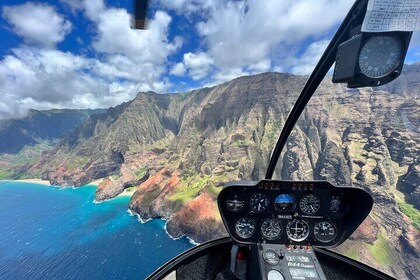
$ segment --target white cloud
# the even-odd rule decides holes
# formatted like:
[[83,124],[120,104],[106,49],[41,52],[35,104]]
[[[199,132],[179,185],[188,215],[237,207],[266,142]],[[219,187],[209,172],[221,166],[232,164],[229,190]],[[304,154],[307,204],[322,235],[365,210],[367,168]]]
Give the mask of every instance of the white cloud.
[[[208,45],[209,53],[213,58],[217,66],[222,69],[228,67],[245,67],[257,64],[268,59],[273,60],[281,65],[282,61],[277,59],[275,50],[281,45],[291,45],[300,43],[303,39],[324,37],[329,30],[343,19],[351,4],[348,0],[332,1],[323,0],[315,2],[311,0],[296,1],[288,0],[281,1],[275,0],[268,1],[250,0],[246,2],[220,2],[211,9],[209,17],[197,25],[199,33]],[[285,49],[290,56],[296,54]]]
[[299,57],[294,58],[290,67],[290,72],[294,74],[307,75],[311,73],[325,50],[329,43],[329,40],[322,40],[310,44],[303,54]]
[[184,64],[181,62],[176,64],[171,68],[170,73],[171,75],[180,76],[180,77],[185,75],[186,71]]
[[[174,1],[160,0],[160,4],[181,14],[197,13],[202,20],[195,25],[203,43],[202,48],[206,49],[207,55],[213,59],[213,64],[218,70],[213,78],[218,81],[225,79],[221,77],[231,77],[231,73],[257,73],[277,69],[288,71],[305,72],[305,66],[308,70],[309,57],[302,58],[298,55],[304,50],[305,46],[300,45],[303,41],[312,42],[323,39],[328,36],[332,28],[339,25],[353,3],[347,0],[322,0],[315,2],[311,0],[296,1],[292,0],[266,0],[230,1],[220,0],[204,1],[196,0],[190,1],[178,0]],[[308,53],[314,51],[307,49]]]
[[187,74],[194,80],[199,80],[204,78],[208,76],[212,71],[213,59],[207,54],[203,52],[199,52],[195,53],[188,52],[183,55],[183,61],[177,64],[171,69],[170,74],[178,76],[184,76]]
[[134,98],[138,91],[156,90],[161,91],[167,89],[169,85],[167,81],[160,81],[153,76],[143,75],[135,75],[136,71],[147,71],[147,68],[137,69],[126,58],[115,56],[104,62],[67,53],[56,50],[50,50],[35,48],[21,48],[13,50],[13,55],[6,56],[0,63],[0,93],[2,97],[0,101],[0,118],[20,116],[24,115],[28,109],[73,108],[93,108],[114,106]]
[[62,42],[67,34],[72,30],[72,24],[56,11],[54,7],[46,4],[28,2],[24,4],[15,6],[3,6],[3,16],[9,23],[12,27],[12,29],[17,35],[22,36],[27,43],[32,43],[48,47],[53,47],[58,43]]
[[168,27],[172,18],[164,12],[156,12],[155,16],[150,21],[150,30],[146,31],[132,30],[130,26],[130,17],[127,11],[123,9],[110,9],[103,5],[103,1],[77,1],[63,0],[75,11],[82,11],[93,24],[93,30],[97,30],[93,40],[93,49],[98,52],[95,58],[90,58],[49,48],[44,45],[39,45],[35,47],[23,46],[11,50],[11,54],[4,57],[0,62],[0,118],[23,116],[29,108],[39,109],[62,108],[93,108],[114,106],[134,98],[138,91],[151,91],[164,92],[172,85],[168,79],[162,76],[168,71],[167,66],[168,56],[175,52],[182,44],[182,39],[177,37],[170,41],[168,37]]
[[152,1],[151,5],[155,4],[159,7],[162,6],[175,11],[179,14],[187,17],[194,13],[201,12],[205,12],[209,9],[215,6],[215,4],[219,1],[217,0],[159,0],[157,1]]
[[130,28],[130,16],[125,9],[110,9],[100,14],[97,25],[98,30],[98,34],[97,38],[93,44],[94,48],[98,51],[110,54],[120,53],[136,61],[144,63],[145,62],[158,64],[164,62],[167,56],[181,46],[182,42],[179,37],[172,42],[168,42],[167,36],[167,29],[171,21],[171,17],[167,14],[163,12],[156,12],[155,17],[149,24],[149,30],[141,31]]
[[191,52],[184,54],[183,61],[183,62],[189,74],[192,78],[194,80],[199,80],[205,77],[211,72],[212,68],[213,60],[205,53],[201,52],[197,53],[192,53]]

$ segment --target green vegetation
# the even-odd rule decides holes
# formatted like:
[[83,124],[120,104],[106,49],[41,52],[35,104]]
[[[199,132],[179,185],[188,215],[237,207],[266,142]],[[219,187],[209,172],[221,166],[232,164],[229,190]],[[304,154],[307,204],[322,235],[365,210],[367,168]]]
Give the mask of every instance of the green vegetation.
[[132,192],[136,190],[138,188],[135,186],[132,186],[125,188],[125,191],[130,192]]
[[87,157],[74,157],[67,159],[66,164],[66,168],[69,169],[74,169],[79,167],[81,168],[85,166],[89,161],[89,158]]
[[264,147],[268,147],[272,145],[276,142],[278,135],[280,127],[280,121],[276,120],[278,121],[273,120],[275,121],[270,121],[266,123],[262,140],[262,144]]
[[346,252],[346,256],[352,259],[357,260],[358,260],[359,255],[358,257],[358,255],[359,251],[357,247],[355,246],[351,248]]
[[253,143],[251,141],[244,139],[246,140],[237,140],[232,143],[233,146],[240,147],[247,147],[252,145]]
[[151,203],[159,194],[160,193],[160,189],[155,189],[155,190],[144,193],[143,197],[142,198],[141,204],[143,205],[147,205]]
[[168,200],[175,201],[177,206],[185,205],[186,203],[196,197],[199,191],[203,189],[207,184],[210,177],[211,176],[203,176],[205,177],[197,176],[193,176],[195,177],[191,177],[188,181],[183,181],[178,188],[178,192],[174,195],[168,198],[170,199]]
[[222,188],[218,187],[210,180],[209,179],[207,186],[207,190],[212,197],[217,198],[218,195]]
[[140,168],[136,171],[134,172],[136,177],[139,178],[141,178],[145,176],[147,172],[147,168],[146,167],[142,167]]
[[409,218],[415,228],[416,227],[419,231],[420,229],[420,211],[410,204],[400,201],[397,202],[397,203],[399,210],[403,213]]
[[13,179],[14,176],[13,175],[15,174],[9,171],[1,170],[0,171],[0,180],[11,179]]
[[385,266],[388,266],[392,264],[390,252],[393,250],[390,246],[386,238],[380,233],[379,235],[378,233],[378,238],[373,245],[367,245],[368,249],[372,256],[378,264]]

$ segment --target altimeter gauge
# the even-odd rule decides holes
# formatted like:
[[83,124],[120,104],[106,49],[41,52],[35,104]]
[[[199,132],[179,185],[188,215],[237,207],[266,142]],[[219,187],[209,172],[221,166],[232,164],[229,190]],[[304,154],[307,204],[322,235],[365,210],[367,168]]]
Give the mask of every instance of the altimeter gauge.
[[266,195],[261,193],[255,193],[257,194],[253,194],[250,199],[250,210],[256,213],[261,213],[265,211],[268,207],[269,205],[269,201]]
[[300,209],[306,214],[315,214],[320,208],[321,204],[320,199],[316,196],[312,194],[307,194],[300,200],[299,205]]

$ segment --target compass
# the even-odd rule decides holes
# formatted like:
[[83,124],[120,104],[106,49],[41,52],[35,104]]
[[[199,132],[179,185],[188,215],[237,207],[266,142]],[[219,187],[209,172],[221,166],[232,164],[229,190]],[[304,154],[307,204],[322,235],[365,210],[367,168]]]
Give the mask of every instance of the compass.
[[379,78],[388,75],[394,71],[403,60],[404,54],[404,45],[401,37],[394,34],[385,34],[382,35],[371,37],[366,41],[360,52],[358,61],[361,73],[371,78]]

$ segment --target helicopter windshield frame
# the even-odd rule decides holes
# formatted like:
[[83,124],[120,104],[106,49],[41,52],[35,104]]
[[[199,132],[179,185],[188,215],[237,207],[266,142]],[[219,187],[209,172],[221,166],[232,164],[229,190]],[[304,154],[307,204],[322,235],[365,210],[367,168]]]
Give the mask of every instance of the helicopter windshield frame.
[[327,47],[313,71],[306,83],[303,89],[291,111],[284,125],[272,154],[270,160],[266,173],[265,179],[272,179],[277,163],[292,131],[300,116],[313,95],[322,81],[325,77],[335,61],[339,45],[350,38],[351,32],[354,28],[361,26],[367,9],[368,0],[357,0],[353,5]]

